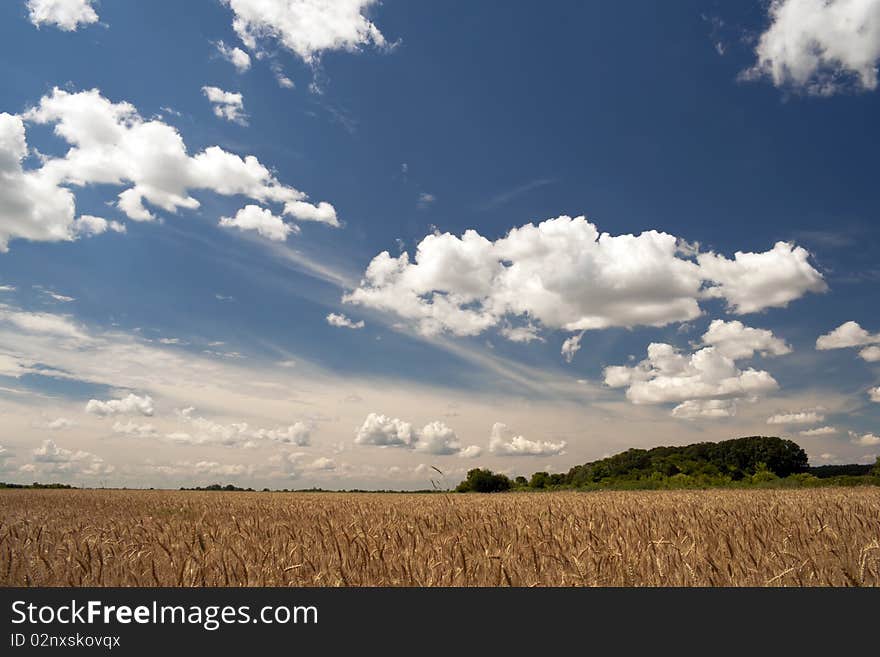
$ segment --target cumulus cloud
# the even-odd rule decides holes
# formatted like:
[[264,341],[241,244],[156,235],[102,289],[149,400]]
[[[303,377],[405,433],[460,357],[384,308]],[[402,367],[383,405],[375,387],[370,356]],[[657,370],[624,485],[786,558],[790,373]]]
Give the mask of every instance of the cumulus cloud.
[[109,221],[100,217],[89,215],[82,215],[74,222],[73,229],[73,233],[75,237],[86,236],[95,236],[110,231],[118,233],[125,233],[127,230],[124,224],[114,220]]
[[141,424],[130,420],[124,423],[120,421],[115,422],[112,427],[113,432],[119,434],[131,437],[146,438],[157,436],[158,432],[153,425],[147,423]]
[[675,406],[671,412],[672,416],[683,419],[714,419],[732,417],[736,415],[736,401],[732,399],[709,399],[707,400],[687,400]]
[[774,336],[772,332],[768,330],[748,327],[738,320],[731,321],[713,320],[707,331],[702,337],[702,344],[709,346],[714,346],[719,353],[733,360],[750,358],[756,353],[766,356],[778,356],[790,353],[791,349],[784,341]]
[[871,401],[875,402],[880,403],[880,386],[870,389],[868,393]]
[[311,441],[312,425],[299,421],[292,424],[271,429],[253,427],[245,422],[221,423],[202,417],[193,415],[194,408],[190,407],[177,412],[179,416],[188,425],[187,430],[165,434],[168,440],[182,444],[205,445],[218,445],[227,447],[250,448],[257,447],[261,441],[269,441],[286,445],[309,446]]
[[773,0],[769,7],[770,25],[760,38],[756,48],[757,62],[745,74],[746,78],[769,78],[775,86],[816,95],[827,96],[849,88],[865,91],[877,89],[877,63],[880,58],[880,3],[876,0]]
[[412,447],[415,440],[415,435],[412,425],[397,418],[392,418],[378,413],[370,413],[365,419],[362,425],[357,429],[354,442],[360,445],[371,445],[383,447]]
[[[790,347],[767,331],[752,329],[739,323],[715,320],[702,338],[703,347],[690,354],[683,354],[672,345],[664,343],[651,343],[647,350],[647,358],[634,366],[612,366],[604,369],[605,384],[614,388],[626,387],[626,397],[635,404],[680,403],[672,413],[681,417],[725,417],[733,414],[733,406],[730,400],[753,397],[776,389],[779,385],[768,372],[750,368],[742,370],[735,361],[753,357],[758,351],[770,355],[780,355],[790,352]],[[709,405],[708,400],[719,402]]]
[[434,421],[427,424],[418,434],[417,440],[414,447],[417,451],[438,455],[453,455],[462,452],[462,447],[455,432],[447,425],[440,421]]
[[809,424],[814,424],[821,422],[825,419],[824,415],[814,410],[806,410],[802,411],[776,414],[767,419],[767,424],[784,425]]
[[4,112],[0,114],[0,252],[7,252],[9,241],[16,238],[38,241],[71,241],[80,236],[93,234],[93,222],[88,220],[81,226],[75,215],[74,196],[70,191],[59,186],[54,178],[44,169],[24,170],[23,162],[28,153],[24,123],[21,118]]
[[140,396],[131,393],[122,398],[106,400],[106,401],[94,399],[89,400],[85,408],[86,413],[102,416],[123,415],[135,415],[152,416],[154,413],[154,403],[152,398],[148,395]]
[[255,469],[253,465],[233,464],[226,464],[215,461],[202,460],[197,462],[185,461],[179,461],[169,465],[158,465],[150,464],[147,469],[158,474],[185,477],[203,476],[234,477],[245,475],[252,475]]
[[725,299],[731,311],[737,314],[753,313],[770,307],[784,307],[808,292],[823,292],[828,289],[822,275],[808,263],[809,254],[805,249],[786,242],[777,242],[771,250],[762,253],[736,252],[732,260],[712,252],[699,254],[697,258],[703,277],[710,283],[705,296]]
[[326,457],[318,457],[309,463],[305,464],[304,469],[310,472],[327,472],[336,470],[337,466],[333,459]]
[[430,422],[420,430],[415,430],[411,424],[402,420],[371,412],[360,427],[356,429],[355,443],[361,445],[370,445],[382,447],[397,447],[413,449],[420,452],[436,455],[456,455],[466,458],[478,456],[482,450],[477,446],[463,447],[454,430],[441,421]]
[[226,227],[233,227],[243,231],[255,231],[261,236],[273,241],[285,241],[291,233],[297,234],[299,230],[297,226],[286,223],[282,218],[275,215],[270,211],[255,205],[249,204],[238,211],[234,217],[224,217],[220,219],[219,225]]
[[365,327],[365,322],[362,320],[355,322],[343,314],[331,313],[326,316],[326,320],[329,325],[340,328],[361,329]]
[[817,339],[816,346],[817,350],[827,350],[854,347],[880,343],[880,334],[872,334],[865,330],[856,321],[847,321],[829,333],[821,336]]
[[853,434],[853,442],[858,445],[867,447],[872,446],[880,445],[880,437],[872,433],[867,433],[860,436]]
[[39,27],[45,24],[52,25],[64,31],[75,31],[79,27],[97,22],[99,18],[93,6],[94,0],[27,0],[27,6],[29,13],[29,18],[32,24]]
[[799,431],[799,435],[807,437],[814,437],[819,436],[832,435],[838,433],[837,428],[830,426],[823,426],[815,428],[806,430]]
[[477,445],[472,445],[462,449],[457,455],[461,458],[474,458],[479,457],[482,453],[482,448]]
[[244,110],[243,101],[243,95],[240,93],[230,92],[214,86],[203,86],[202,90],[207,99],[211,103],[214,114],[219,118],[243,125],[247,125],[247,117]]
[[366,11],[378,0],[223,0],[234,12],[233,28],[246,46],[252,50],[258,49],[258,39],[270,39],[276,41],[308,63],[315,63],[323,52],[334,50],[354,52],[366,45],[386,46],[386,41],[379,28],[366,17]]
[[308,461],[308,455],[302,452],[293,452],[285,454],[277,455],[270,458],[271,462],[276,463],[282,466],[281,473],[286,476],[295,478],[300,476],[305,473],[309,474],[318,475],[335,472],[346,469],[348,465],[344,463],[339,466],[334,459],[327,457],[318,457]]
[[859,351],[859,357],[868,362],[880,362],[880,346],[872,345],[865,348]]
[[232,64],[240,74],[249,70],[251,66],[251,59],[248,53],[238,47],[229,47],[221,40],[216,43],[216,47],[221,56]]
[[27,471],[38,471],[49,474],[88,475],[93,476],[110,474],[115,470],[114,466],[105,463],[103,459],[91,453],[81,450],[75,451],[59,447],[51,438],[44,441],[41,446],[33,450],[32,455],[34,463],[29,469],[25,466]]
[[46,425],[47,428],[51,430],[56,431],[63,430],[75,426],[74,422],[64,417],[60,417],[50,421]]
[[565,440],[558,443],[546,441],[535,441],[529,440],[520,435],[514,435],[505,424],[497,422],[492,427],[489,443],[489,452],[498,456],[550,456],[563,454],[566,446]]
[[[198,189],[225,196],[243,196],[262,204],[278,204],[282,213],[300,221],[313,221],[339,226],[334,207],[326,202],[311,204],[304,193],[280,182],[270,170],[251,154],[243,158],[214,145],[190,156],[177,129],[156,118],[145,121],[132,105],[125,102],[115,103],[102,96],[98,89],[71,93],[57,88],[20,116],[0,113],[0,250],[6,250],[10,240],[18,238],[39,241],[68,241],[114,227],[88,218],[80,228],[76,214],[74,193],[66,186],[109,185],[126,187],[118,194],[117,207],[131,220],[146,221],[157,219],[145,203],[175,214],[181,208],[192,210],[201,205],[191,194]],[[71,146],[62,157],[43,157],[39,168],[23,169],[23,163],[28,151],[25,136],[25,122],[53,125],[55,134]]]
[[470,229],[459,238],[448,233],[427,235],[419,244],[412,263],[407,252],[393,258],[387,250],[372,259],[358,288],[342,300],[390,312],[416,323],[421,332],[429,335],[447,331],[456,335],[476,335],[494,326],[510,324],[510,317],[526,316],[537,325],[574,332],[611,327],[658,326],[691,320],[701,315],[700,299],[725,298],[732,313],[747,313],[786,304],[808,292],[826,289],[821,274],[807,262],[808,254],[803,248],[781,242],[765,253],[737,253],[733,260],[711,252],[691,257],[677,237],[656,231],[614,236],[602,233],[583,217],[561,217],[512,229],[506,236],[493,242]]
[[816,342],[816,350],[828,350],[857,347],[863,347],[859,352],[859,357],[868,362],[880,362],[880,333],[872,334],[865,330],[856,321],[848,321],[827,334],[820,336]]

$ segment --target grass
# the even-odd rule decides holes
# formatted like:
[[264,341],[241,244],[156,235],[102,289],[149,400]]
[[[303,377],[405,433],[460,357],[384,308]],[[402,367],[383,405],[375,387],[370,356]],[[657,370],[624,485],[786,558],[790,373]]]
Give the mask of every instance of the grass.
[[273,493],[80,490],[0,490],[0,584],[7,586],[710,586],[873,586],[880,584],[880,490],[873,488],[826,488],[806,490],[730,490],[464,495]]

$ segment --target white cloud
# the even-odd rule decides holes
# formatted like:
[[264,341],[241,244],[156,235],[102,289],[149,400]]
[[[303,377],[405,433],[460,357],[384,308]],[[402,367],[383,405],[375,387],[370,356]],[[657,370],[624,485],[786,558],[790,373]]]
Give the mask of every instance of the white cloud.
[[411,447],[415,440],[415,435],[411,424],[398,419],[375,413],[370,413],[365,419],[362,425],[357,429],[354,442],[360,445]]
[[214,86],[203,86],[202,91],[211,104],[214,114],[219,118],[243,125],[247,125],[247,116],[244,110],[243,101],[243,96],[241,93],[229,92]]
[[744,313],[784,305],[809,291],[825,290],[821,274],[809,265],[805,249],[781,242],[766,253],[737,253],[733,260],[710,252],[697,255],[697,263],[681,251],[681,241],[670,234],[648,231],[636,236],[602,234],[584,218],[561,217],[512,229],[505,237],[493,242],[469,229],[460,238],[449,234],[431,233],[419,243],[412,263],[407,252],[395,258],[386,251],[372,259],[358,288],[342,300],[391,312],[416,323],[422,333],[429,335],[447,331],[457,335],[476,335],[493,326],[510,324],[509,317],[524,316],[545,327],[573,332],[611,327],[658,326],[694,319],[702,314],[698,301],[707,297],[725,298],[733,312]]
[[63,295],[55,292],[51,290],[43,289],[42,292],[54,300],[64,303],[68,303],[76,300],[74,297]]
[[[790,349],[768,331],[754,330],[744,326],[739,322],[721,322],[716,319],[702,338],[702,343],[707,345],[688,355],[680,353],[673,345],[662,343],[650,343],[647,358],[634,366],[613,366],[605,368],[604,374],[606,386],[627,388],[626,397],[637,404],[681,403],[673,412],[680,417],[725,417],[733,414],[733,406],[720,401],[754,397],[777,388],[778,384],[768,372],[750,368],[742,371],[736,364],[736,360],[753,357],[756,351],[762,350],[768,355],[789,353]],[[719,401],[713,404],[686,404],[687,401]]]
[[38,241],[71,241],[82,235],[92,234],[93,221],[88,220],[81,226],[75,215],[74,195],[68,190],[58,186],[57,182],[45,169],[25,170],[22,164],[28,153],[24,124],[21,118],[4,112],[0,114],[0,252],[7,252],[9,241],[17,238]]
[[333,459],[326,457],[319,457],[304,466],[304,470],[311,472],[327,472],[336,470],[337,466]]
[[582,331],[581,333],[570,336],[563,341],[561,349],[561,354],[566,362],[571,363],[574,357],[581,347],[581,341],[584,334]]
[[118,233],[123,233],[127,232],[125,225],[117,221],[113,220],[109,221],[103,218],[89,215],[81,215],[74,224],[74,232],[75,236],[92,236],[102,234],[109,230]]
[[876,345],[865,347],[865,348],[859,351],[859,357],[868,362],[880,362],[880,346]]
[[[144,120],[133,106],[127,102],[114,103],[103,97],[97,89],[72,93],[56,88],[35,107],[20,116],[0,113],[0,251],[5,251],[11,238],[39,241],[69,241],[102,229],[103,223],[88,218],[81,228],[76,218],[74,194],[64,186],[111,185],[127,187],[118,195],[117,207],[133,220],[146,221],[157,218],[144,202],[169,212],[199,208],[200,202],[191,195],[194,190],[206,190],[224,196],[244,196],[256,202],[280,204],[284,214],[301,221],[315,221],[338,227],[335,209],[328,203],[311,204],[304,193],[278,181],[274,174],[254,156],[241,157],[214,145],[190,157],[179,131],[158,119]],[[40,124],[53,124],[55,134],[71,145],[63,157],[44,157],[39,168],[26,170],[21,165],[28,151],[23,120]]]
[[63,417],[60,417],[48,422],[46,425],[47,428],[54,431],[63,430],[75,426],[75,423],[68,419]]
[[91,399],[86,405],[84,412],[100,416],[123,415],[135,415],[152,416],[154,413],[154,407],[153,400],[149,395],[141,396],[131,393],[122,398],[103,401],[95,399]]
[[365,322],[362,320],[355,322],[343,314],[330,313],[326,317],[327,323],[334,327],[356,329],[364,328]]
[[767,419],[767,424],[786,425],[809,424],[815,424],[824,421],[825,417],[824,415],[814,410],[807,410],[803,411],[777,414],[772,416]]
[[515,326],[505,325],[500,328],[499,333],[512,342],[523,343],[528,343],[535,341],[544,342],[544,338],[539,335],[539,328],[530,323],[525,325]]
[[65,31],[75,31],[81,25],[91,24],[97,22],[99,18],[92,5],[95,0],[27,0],[27,6],[31,23],[38,27],[44,24],[49,24]]
[[23,332],[29,334],[48,335],[80,342],[88,342],[90,339],[86,332],[71,319],[67,316],[50,313],[30,312],[16,310],[0,303],[0,322],[6,322],[13,325]]
[[875,402],[880,403],[880,386],[875,387],[869,390],[869,396],[871,401]]
[[736,415],[736,399],[709,399],[707,400],[687,400],[675,406],[671,412],[672,416],[683,419],[696,419],[701,418],[714,419],[732,417]]
[[281,443],[299,446],[306,446],[310,445],[312,429],[312,425],[299,421],[291,425],[268,430],[264,429],[257,429],[253,431],[253,436],[258,439],[263,439]]
[[270,211],[255,205],[249,204],[238,211],[235,217],[224,217],[220,219],[219,225],[226,227],[235,227],[242,231],[253,230],[262,236],[273,241],[285,241],[291,233],[297,234],[299,230],[297,226],[284,222],[282,218],[275,215]]
[[252,474],[253,467],[240,464],[224,464],[214,461],[203,461],[192,463],[184,461],[176,463],[173,469],[176,473],[184,473],[189,472],[195,475],[230,476],[238,476]]
[[871,446],[880,445],[880,437],[872,433],[867,433],[860,436],[853,435],[853,441],[857,444],[861,446]]
[[854,321],[847,321],[829,333],[819,337],[816,342],[816,350],[829,350],[856,347],[865,347],[859,351],[859,357],[868,362],[880,362],[880,334],[871,334]]
[[75,451],[59,447],[53,440],[49,439],[43,441],[41,446],[33,450],[32,454],[34,463],[27,471],[37,471],[48,474],[88,475],[93,476],[110,474],[114,471],[114,467],[105,463],[103,459],[91,453],[80,450]]
[[472,445],[462,449],[458,454],[459,457],[464,458],[474,458],[479,457],[482,453],[482,448],[477,445]]
[[461,453],[462,448],[460,442],[455,432],[447,425],[440,421],[433,421],[425,426],[418,434],[418,438],[414,446],[415,450],[436,455],[449,455]]
[[251,66],[251,59],[247,52],[238,47],[229,47],[221,40],[216,43],[217,49],[221,56],[232,64],[240,74],[249,70]]
[[148,423],[142,424],[130,420],[124,423],[120,421],[115,422],[112,427],[112,432],[132,437],[145,438],[157,436],[158,433],[154,426]]
[[823,426],[815,428],[806,430],[799,431],[799,435],[807,437],[814,437],[819,436],[832,435],[838,433],[837,428],[830,426]]
[[274,39],[308,63],[315,63],[323,52],[333,50],[356,51],[362,46],[372,43],[382,48],[387,44],[381,32],[364,14],[371,5],[377,4],[377,0],[223,0],[234,12],[233,28],[246,46],[252,50],[256,49],[258,39]]
[[853,87],[862,90],[874,90],[877,86],[877,63],[880,58],[880,3],[876,0],[773,0],[769,6],[770,26],[761,36],[756,49],[757,60],[754,66],[744,73],[746,78],[770,78],[775,86],[825,96]]
[[828,289],[822,275],[808,263],[809,253],[804,249],[785,242],[777,242],[772,250],[760,253],[736,252],[733,260],[711,252],[698,254],[697,258],[703,277],[712,283],[705,292],[706,296],[725,299],[729,308],[737,314],[753,313],[770,307],[784,307],[808,292],[823,292]]
[[514,435],[505,424],[496,422],[492,428],[489,443],[489,453],[500,456],[550,456],[563,454],[566,446],[565,440],[558,443],[546,441],[535,441],[529,440],[520,435]]
[[759,353],[763,356],[775,356],[789,354],[792,350],[783,340],[776,338],[770,330],[750,328],[737,320],[727,322],[717,319],[712,321],[707,331],[702,337],[702,344],[715,347],[719,353],[733,360],[751,358],[755,353]]
[[190,407],[177,412],[179,417],[188,424],[188,430],[166,434],[166,438],[174,442],[182,444],[207,445],[211,444],[229,447],[254,448],[262,441],[270,441],[286,445],[309,446],[311,439],[312,425],[299,421],[293,424],[270,429],[252,427],[246,422],[221,423],[202,417],[192,416],[194,408]]
[[477,446],[463,447],[454,430],[441,421],[434,421],[427,424],[420,430],[415,430],[411,424],[402,420],[371,412],[365,419],[362,425],[356,430],[355,443],[361,445],[370,445],[382,447],[396,447],[409,448],[421,452],[436,455],[457,455],[464,458],[471,458],[479,455],[482,450]]
[[829,333],[819,337],[816,342],[816,349],[821,350],[828,350],[868,345],[880,343],[880,334],[871,334],[854,321],[847,321]]

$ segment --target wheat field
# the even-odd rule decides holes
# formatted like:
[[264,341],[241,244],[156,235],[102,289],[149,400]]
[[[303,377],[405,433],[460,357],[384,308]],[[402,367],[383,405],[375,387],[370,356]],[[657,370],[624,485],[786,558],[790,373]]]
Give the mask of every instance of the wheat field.
[[744,490],[502,494],[492,495],[203,492],[84,490],[0,490],[0,584],[7,586],[820,586],[875,586],[880,584],[880,490],[873,488],[805,490]]

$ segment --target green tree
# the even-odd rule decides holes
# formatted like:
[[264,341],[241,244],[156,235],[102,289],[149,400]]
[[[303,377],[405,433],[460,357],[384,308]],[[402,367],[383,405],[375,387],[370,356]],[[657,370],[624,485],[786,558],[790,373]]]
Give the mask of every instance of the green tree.
[[465,480],[460,483],[456,488],[456,492],[472,492],[487,493],[508,491],[511,487],[512,483],[506,475],[493,473],[491,470],[475,468],[469,471]]
[[550,475],[546,472],[540,471],[542,472],[535,472],[531,477],[529,483],[529,487],[536,489],[542,489],[548,486],[550,478]]

